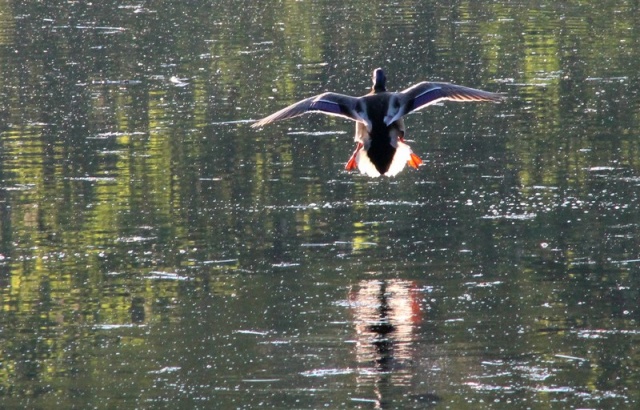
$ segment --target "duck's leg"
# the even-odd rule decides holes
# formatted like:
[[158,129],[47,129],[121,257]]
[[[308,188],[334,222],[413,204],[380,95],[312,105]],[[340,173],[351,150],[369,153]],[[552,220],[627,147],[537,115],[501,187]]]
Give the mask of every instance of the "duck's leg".
[[357,168],[356,157],[359,151],[363,148],[363,144],[361,142],[357,142],[356,147],[352,155],[345,166],[345,170],[353,170]]
[[[408,165],[416,169],[423,163],[423,160],[418,156],[411,151],[410,152],[410,158],[407,162]],[[403,131],[402,135],[398,136],[398,140],[408,146],[404,141],[404,133]]]

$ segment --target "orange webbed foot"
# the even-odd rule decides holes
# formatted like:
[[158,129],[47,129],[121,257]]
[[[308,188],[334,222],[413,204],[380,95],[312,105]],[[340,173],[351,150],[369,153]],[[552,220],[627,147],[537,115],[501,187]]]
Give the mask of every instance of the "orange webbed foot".
[[423,162],[423,160],[415,154],[414,153],[410,153],[410,160],[407,161],[407,164],[413,168],[417,169]]
[[356,157],[359,151],[363,148],[363,144],[361,143],[357,143],[356,148],[345,166],[345,170],[349,170],[347,171],[353,170],[357,168]]
[[[423,163],[422,159],[412,152],[410,154],[410,158],[407,162],[407,164],[411,167],[416,169]],[[404,132],[402,135],[398,137],[398,140],[406,144],[404,140]]]

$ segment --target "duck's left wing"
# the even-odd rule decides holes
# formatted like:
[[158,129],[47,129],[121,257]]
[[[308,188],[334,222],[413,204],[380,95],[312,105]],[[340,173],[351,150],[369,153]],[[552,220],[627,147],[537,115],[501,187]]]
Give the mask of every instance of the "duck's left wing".
[[388,121],[390,123],[413,111],[418,110],[435,103],[445,100],[464,102],[484,101],[487,102],[500,102],[506,99],[504,95],[449,83],[429,82],[421,82],[398,93],[399,105],[398,112]]
[[358,101],[358,98],[336,93],[329,92],[305,99],[286,107],[279,111],[255,122],[251,127],[261,127],[276,121],[292,118],[310,112],[317,112],[333,116],[337,116],[349,119],[355,121],[363,122],[363,118],[358,113],[356,109]]

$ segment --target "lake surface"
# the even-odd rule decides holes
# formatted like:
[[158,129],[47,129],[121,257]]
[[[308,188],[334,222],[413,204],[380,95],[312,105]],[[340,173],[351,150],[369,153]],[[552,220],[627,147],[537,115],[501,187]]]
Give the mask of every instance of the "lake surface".
[[[195,1],[0,2],[0,408],[249,408],[636,409],[640,404],[640,17],[638,2],[474,1]],[[367,92],[373,68],[385,67],[391,90],[400,90],[422,80],[447,81],[507,94],[505,104],[441,104],[406,117],[407,139],[425,164],[417,170],[407,169],[395,178],[371,178],[343,169],[353,149],[353,122],[311,114],[255,130],[249,124],[297,100],[328,90],[359,96]]]

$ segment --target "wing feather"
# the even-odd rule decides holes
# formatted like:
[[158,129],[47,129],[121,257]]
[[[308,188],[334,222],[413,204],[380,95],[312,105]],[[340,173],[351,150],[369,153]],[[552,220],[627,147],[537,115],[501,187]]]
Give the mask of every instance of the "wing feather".
[[482,101],[489,102],[501,102],[506,98],[500,94],[448,83],[421,82],[401,92],[401,98],[405,104],[406,108],[405,115],[414,110],[418,110],[432,104],[445,100],[464,102]]
[[387,126],[413,111],[418,110],[441,101],[446,100],[462,102],[471,101],[479,101],[500,102],[506,98],[502,94],[494,93],[472,88],[448,83],[428,82],[422,82],[395,94],[398,101],[398,110],[384,118]]
[[362,121],[361,117],[356,111],[358,98],[336,93],[328,92],[302,100],[289,106],[284,108],[277,112],[255,122],[251,127],[261,127],[276,121],[282,120],[299,116],[309,112],[316,112],[328,115],[341,117],[356,121]]

